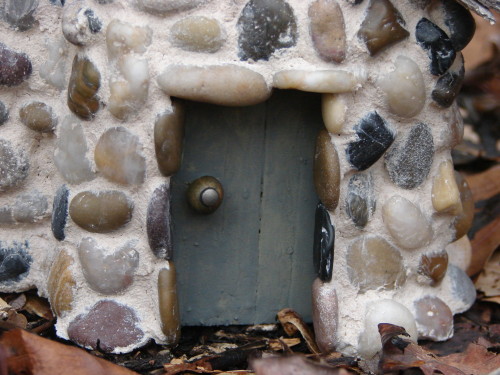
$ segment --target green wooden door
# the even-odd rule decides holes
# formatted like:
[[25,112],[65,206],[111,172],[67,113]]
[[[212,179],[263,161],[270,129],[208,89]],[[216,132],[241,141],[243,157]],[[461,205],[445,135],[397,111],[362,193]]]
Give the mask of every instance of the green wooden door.
[[[320,100],[319,95],[288,91],[276,91],[268,102],[251,107],[231,108],[191,102],[187,106],[185,139],[182,167],[172,180],[172,214],[174,225],[174,258],[177,269],[182,325],[246,324],[272,322],[280,308],[290,307],[302,314],[305,319],[310,320],[311,286],[314,276],[312,261],[314,214],[317,198],[313,188],[312,171],[315,137],[322,125]],[[188,183],[204,175],[215,176],[224,186],[224,201],[217,211],[209,215],[198,214],[189,207],[184,198]]]

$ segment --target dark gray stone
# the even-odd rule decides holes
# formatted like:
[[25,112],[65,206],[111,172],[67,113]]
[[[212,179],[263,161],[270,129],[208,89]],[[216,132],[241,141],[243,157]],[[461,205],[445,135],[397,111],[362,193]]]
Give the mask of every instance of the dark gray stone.
[[441,9],[442,20],[444,24],[443,26],[440,25],[450,38],[453,45],[456,51],[461,51],[471,40],[474,34],[476,27],[474,19],[469,11],[455,0],[443,0],[434,3]]
[[66,0],[50,0],[50,3],[57,6],[63,7],[65,4]]
[[419,186],[424,181],[428,174],[433,161],[434,149],[434,145],[431,130],[426,124],[420,123],[413,127],[404,139],[398,139],[392,149],[386,154],[385,165],[391,179],[398,186],[405,189],[413,189]]
[[85,9],[84,14],[87,18],[90,31],[95,34],[99,32],[102,28],[102,23],[96,15],[92,9]]
[[68,212],[68,202],[69,190],[65,185],[61,185],[57,191],[54,197],[52,215],[51,226],[52,232],[54,236],[57,240],[61,241],[65,239],[65,227],[67,222]]
[[11,86],[15,86],[20,84],[30,76],[32,72],[32,65],[28,56],[24,53],[19,53],[14,51],[1,42],[0,45],[0,85]]
[[250,0],[243,9],[237,24],[239,32],[238,44],[239,46],[239,56],[241,60],[268,60],[273,53],[278,49],[287,48],[295,46],[297,37],[297,27],[293,11],[290,5],[283,0]]
[[447,72],[438,79],[431,95],[432,99],[439,105],[446,108],[452,105],[456,97],[459,93],[463,83],[465,71],[463,57],[459,52],[457,55],[454,63]]
[[12,146],[11,142],[0,138],[0,192],[11,188],[18,185],[27,177],[29,168],[29,163],[27,158],[22,150],[15,150]]
[[9,113],[8,109],[3,102],[0,101],[0,125],[2,125],[7,121],[9,117]]
[[13,27],[20,31],[24,31],[30,29],[35,22],[33,15],[38,6],[39,2],[38,0],[5,0],[4,7],[4,17],[7,22]]
[[433,75],[440,75],[446,72],[453,63],[456,53],[452,42],[443,30],[426,18],[422,18],[417,24],[416,29],[416,39],[419,45],[425,50],[426,50],[431,61],[430,70]]
[[370,217],[376,209],[376,200],[374,194],[373,182],[372,175],[368,173],[369,174],[356,174],[350,178],[348,185],[348,191],[346,201],[346,211],[349,216],[357,227],[362,228],[366,225]]
[[361,171],[367,169],[377,161],[391,145],[394,140],[395,136],[394,132],[389,127],[385,120],[374,111],[366,115],[354,128],[359,139],[348,144],[346,151],[347,159],[354,168]]
[[11,283],[20,281],[28,275],[32,261],[32,258],[28,252],[29,246],[28,241],[22,242],[13,242],[10,246],[0,241],[0,283]]
[[315,270],[319,278],[323,281],[331,281],[332,276],[334,253],[335,230],[333,226],[328,212],[323,204],[319,202],[316,209],[315,218],[313,253],[313,262]]
[[161,259],[171,259],[173,254],[172,238],[171,217],[170,186],[166,184],[164,184],[154,190],[148,206],[146,226],[149,245],[155,256]]

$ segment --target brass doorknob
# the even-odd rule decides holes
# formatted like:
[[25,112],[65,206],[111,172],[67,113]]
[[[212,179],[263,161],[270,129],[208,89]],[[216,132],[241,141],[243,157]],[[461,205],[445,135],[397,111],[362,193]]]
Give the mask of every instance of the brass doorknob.
[[213,213],[218,208],[222,202],[224,193],[221,183],[215,178],[211,176],[204,176],[195,180],[190,183],[186,193],[187,200],[190,206],[196,211],[200,213],[207,214]]

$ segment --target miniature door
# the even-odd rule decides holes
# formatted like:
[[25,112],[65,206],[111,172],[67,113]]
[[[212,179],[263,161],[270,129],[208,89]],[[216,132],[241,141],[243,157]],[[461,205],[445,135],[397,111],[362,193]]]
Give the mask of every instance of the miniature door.
[[[307,320],[311,320],[311,284],[314,279],[312,260],[314,213],[318,199],[314,191],[312,170],[316,135],[322,127],[320,96],[301,92],[276,91],[268,102],[248,107],[223,107],[198,103],[189,103],[186,109],[186,123],[182,168],[172,179],[172,213],[174,237],[174,258],[176,262],[182,325],[248,324],[274,322],[277,311],[285,307],[293,308]],[[185,197],[189,183],[203,176],[212,176],[219,180],[224,190],[223,203],[211,214],[197,213],[188,203]]]

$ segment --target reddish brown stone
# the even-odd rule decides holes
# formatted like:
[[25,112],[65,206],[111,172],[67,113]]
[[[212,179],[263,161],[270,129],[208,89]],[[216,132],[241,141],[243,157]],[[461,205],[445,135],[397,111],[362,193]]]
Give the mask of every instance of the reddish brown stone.
[[426,277],[430,281],[431,285],[435,285],[439,283],[444,277],[446,273],[448,266],[448,253],[444,250],[436,253],[428,254],[424,254],[421,258],[420,264],[418,269],[418,273]]
[[20,84],[32,74],[32,65],[30,59],[26,54],[13,51],[4,44],[0,42],[0,85],[15,86]]

